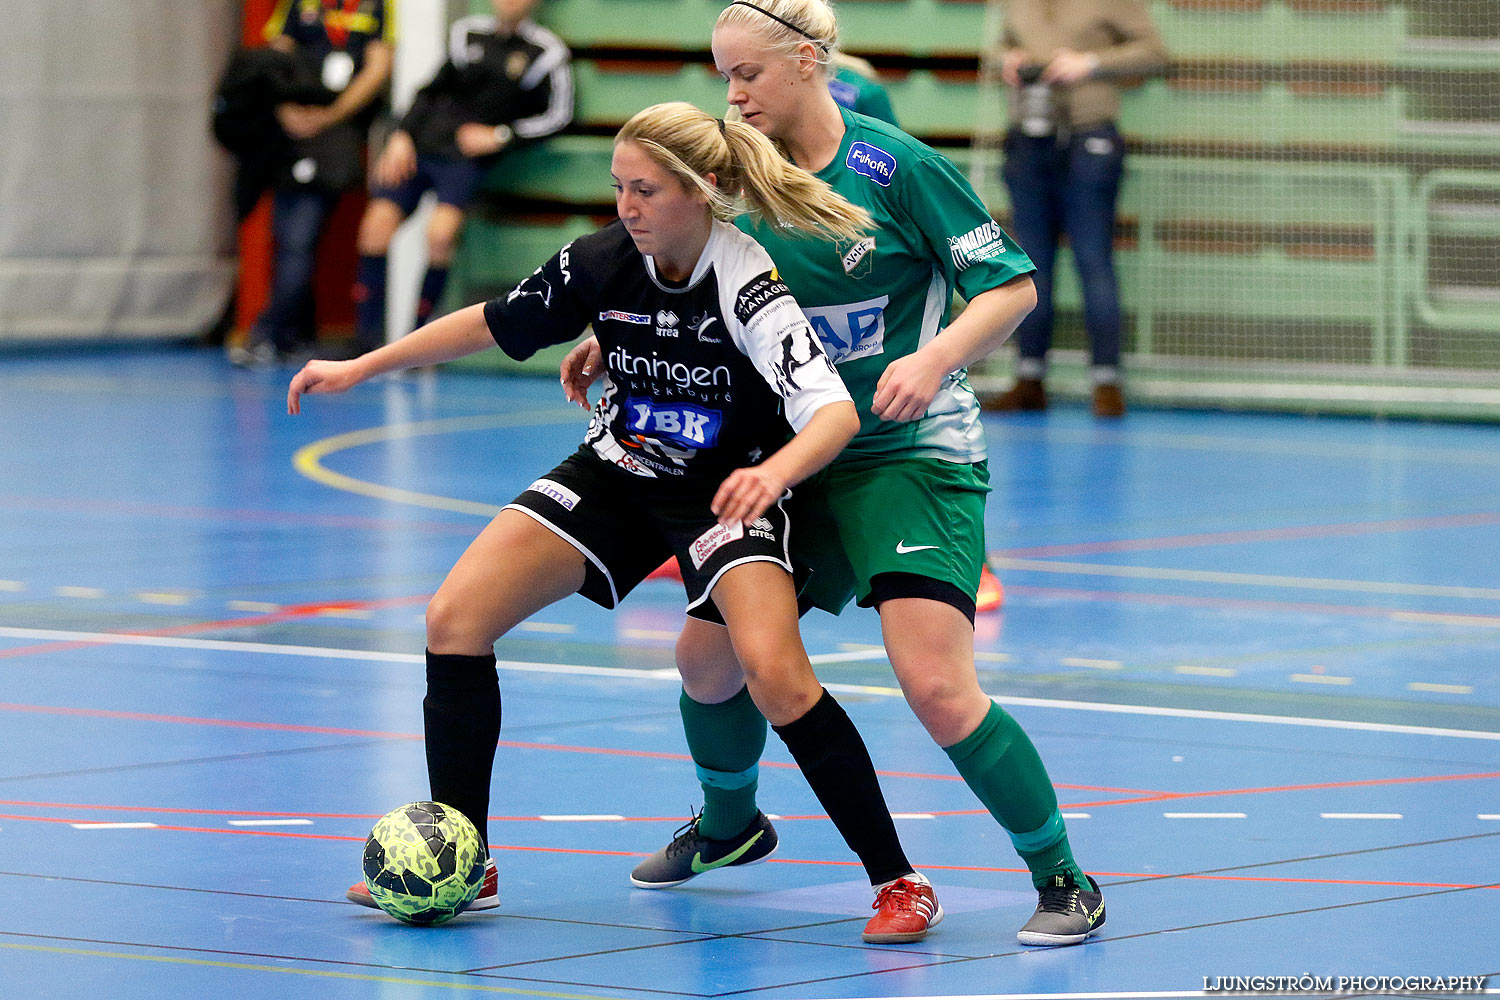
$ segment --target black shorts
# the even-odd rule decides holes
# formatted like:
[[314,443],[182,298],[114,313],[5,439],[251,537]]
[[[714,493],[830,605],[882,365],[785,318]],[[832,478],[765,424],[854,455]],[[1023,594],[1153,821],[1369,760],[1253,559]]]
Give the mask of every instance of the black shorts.
[[719,482],[699,486],[679,481],[647,480],[609,465],[584,446],[530,486],[505,507],[523,512],[565,540],[586,557],[586,576],[580,594],[602,606],[610,609],[670,556],[677,556],[687,594],[689,616],[717,623],[722,621],[709,595],[719,578],[733,566],[756,561],[772,562],[791,572],[789,554],[790,523],[783,498],[752,524],[726,528],[719,525],[709,506]]

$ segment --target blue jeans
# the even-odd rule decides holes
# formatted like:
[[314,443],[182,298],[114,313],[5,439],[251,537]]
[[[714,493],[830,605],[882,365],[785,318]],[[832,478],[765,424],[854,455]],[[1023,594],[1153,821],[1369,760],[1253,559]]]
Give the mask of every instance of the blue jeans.
[[269,301],[255,323],[251,339],[273,343],[280,351],[292,351],[315,339],[314,303],[312,287],[318,241],[326,223],[337,203],[339,195],[313,190],[277,190],[274,196],[272,227],[275,247],[272,284]]
[[1065,232],[1071,244],[1083,291],[1085,327],[1090,341],[1092,365],[1115,368],[1120,360],[1122,320],[1113,251],[1116,210],[1124,163],[1123,142],[1112,122],[1078,131],[1062,142],[1051,136],[1031,137],[1014,130],[1005,138],[1003,178],[1010,192],[1014,216],[1009,231],[1036,266],[1037,306],[1017,328],[1020,359],[1041,365],[1052,342],[1054,270],[1059,239]]

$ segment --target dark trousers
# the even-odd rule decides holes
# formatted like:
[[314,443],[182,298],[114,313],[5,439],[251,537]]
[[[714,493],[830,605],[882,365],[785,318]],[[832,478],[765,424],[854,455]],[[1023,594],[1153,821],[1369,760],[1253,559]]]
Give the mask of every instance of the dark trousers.
[[1031,137],[1014,130],[1005,138],[1003,178],[1010,192],[1014,215],[1009,231],[1036,266],[1037,306],[1020,325],[1017,332],[1020,359],[1042,362],[1051,346],[1054,315],[1053,297],[1055,261],[1060,237],[1066,233],[1072,248],[1083,290],[1085,323],[1090,342],[1092,365],[1118,367],[1120,356],[1122,320],[1113,256],[1113,242],[1117,201],[1123,172],[1124,146],[1113,123],[1083,129],[1062,141],[1050,136]]
[[252,339],[268,341],[282,351],[292,351],[315,340],[313,280],[319,238],[338,201],[338,195],[309,189],[278,190],[274,196],[272,225],[274,244],[273,276],[269,302],[255,322]]

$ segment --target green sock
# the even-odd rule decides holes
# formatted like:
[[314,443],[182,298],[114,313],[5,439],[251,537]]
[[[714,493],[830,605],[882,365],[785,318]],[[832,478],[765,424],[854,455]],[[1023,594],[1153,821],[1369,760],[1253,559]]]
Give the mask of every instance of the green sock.
[[684,690],[679,702],[685,735],[704,793],[704,805],[699,824],[699,832],[711,839],[726,839],[744,830],[757,815],[756,793],[758,781],[758,762],[765,747],[768,725],[743,687],[734,697],[717,704],[704,704],[691,699]]
[[1083,873],[1072,856],[1054,790],[1037,751],[1018,723],[997,705],[992,703],[984,719],[971,735],[945,750],[969,787],[1010,836],[1017,851],[1031,871],[1033,883],[1040,888],[1055,874],[1071,872],[1080,885],[1085,885]]

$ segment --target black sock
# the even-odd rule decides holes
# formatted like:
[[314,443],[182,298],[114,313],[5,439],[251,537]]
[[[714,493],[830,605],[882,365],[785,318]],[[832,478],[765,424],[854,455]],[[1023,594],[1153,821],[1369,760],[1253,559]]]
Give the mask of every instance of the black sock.
[[420,328],[428,323],[439,302],[446,284],[449,272],[448,266],[428,266],[421,286],[415,318],[415,328]]
[[495,656],[438,654],[427,651],[427,693],[423,703],[426,750],[432,800],[456,808],[474,824],[488,849],[487,819],[492,771],[501,725],[501,702]]
[[910,874],[914,871],[904,854],[864,741],[842,707],[825,689],[819,701],[802,717],[786,725],[772,727],[787,746],[812,789],[845,840],[864,865],[872,885],[878,885]]
[[354,288],[356,345],[363,351],[373,350],[386,342],[385,321],[387,274],[387,256],[382,255],[359,255]]

